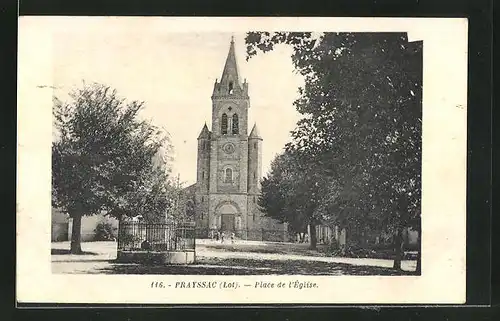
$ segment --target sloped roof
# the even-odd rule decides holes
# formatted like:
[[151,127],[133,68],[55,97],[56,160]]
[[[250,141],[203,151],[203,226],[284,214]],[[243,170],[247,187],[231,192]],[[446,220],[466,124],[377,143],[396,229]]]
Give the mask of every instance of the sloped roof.
[[206,122],[202,129],[198,137],[198,139],[209,139],[211,135],[211,133],[208,129]]
[[255,123],[250,133],[249,138],[263,138],[260,135],[259,131],[256,124]]
[[230,75],[232,79],[232,80],[238,84],[240,84],[241,83],[239,77],[239,70],[236,58],[234,43],[234,38],[232,38],[231,41],[229,51],[226,60],[224,68],[221,79],[225,79],[225,77],[229,78]]

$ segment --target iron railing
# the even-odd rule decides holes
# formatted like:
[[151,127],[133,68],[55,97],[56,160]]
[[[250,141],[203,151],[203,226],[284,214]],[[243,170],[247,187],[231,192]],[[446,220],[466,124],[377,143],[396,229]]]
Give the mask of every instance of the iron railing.
[[[237,239],[259,241],[284,242],[290,242],[293,236],[286,231],[279,229],[260,229],[250,229],[229,231],[225,231],[225,238],[229,241],[231,232],[234,232]],[[222,231],[216,229],[204,228],[196,228],[196,232],[197,238],[210,239],[214,239],[217,231],[222,232]]]
[[123,251],[194,251],[195,247],[196,231],[194,222],[160,223],[130,222],[121,222],[119,225],[118,240],[118,250]]

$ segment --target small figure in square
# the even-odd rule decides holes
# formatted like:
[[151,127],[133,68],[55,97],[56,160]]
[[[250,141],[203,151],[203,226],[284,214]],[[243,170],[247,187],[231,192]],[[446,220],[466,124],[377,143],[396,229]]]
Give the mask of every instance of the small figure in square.
[[235,238],[235,234],[233,231],[231,234],[231,243],[234,244]]
[[221,243],[224,243],[225,234],[223,231],[221,234]]
[[215,233],[215,240],[218,241],[219,241],[220,237],[220,233],[221,232],[217,231]]

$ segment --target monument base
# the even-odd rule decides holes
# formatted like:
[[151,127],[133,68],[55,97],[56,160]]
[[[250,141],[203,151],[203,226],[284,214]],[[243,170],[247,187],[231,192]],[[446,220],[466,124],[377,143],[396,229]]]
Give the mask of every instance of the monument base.
[[195,251],[182,251],[162,252],[140,251],[118,251],[116,261],[119,263],[133,263],[156,264],[166,264],[164,265],[175,264],[182,265],[195,263]]

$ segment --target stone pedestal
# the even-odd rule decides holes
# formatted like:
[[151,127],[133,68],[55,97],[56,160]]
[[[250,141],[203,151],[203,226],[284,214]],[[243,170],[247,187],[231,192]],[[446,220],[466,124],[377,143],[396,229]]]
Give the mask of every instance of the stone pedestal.
[[180,265],[191,264],[195,263],[195,251],[183,251],[161,252],[135,251],[118,251],[117,256],[117,262],[122,263],[140,263],[149,264]]

